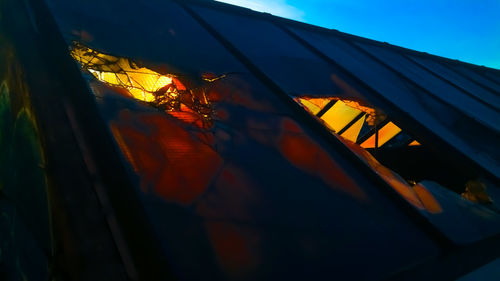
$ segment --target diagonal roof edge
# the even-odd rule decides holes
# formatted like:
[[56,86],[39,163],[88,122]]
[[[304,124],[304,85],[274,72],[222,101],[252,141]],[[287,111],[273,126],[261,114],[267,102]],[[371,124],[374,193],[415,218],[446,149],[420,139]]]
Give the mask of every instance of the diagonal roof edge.
[[296,26],[313,31],[342,37],[351,40],[355,40],[380,46],[391,49],[398,52],[402,52],[406,54],[412,54],[437,60],[448,63],[461,65],[475,70],[492,72],[500,76],[500,69],[479,65],[458,60],[411,49],[380,41],[343,32],[336,29],[331,29],[307,23],[285,18],[268,13],[257,11],[247,8],[213,0],[184,0],[184,2],[197,4],[244,15],[248,16],[259,17],[263,19],[269,19],[276,20],[284,24]]

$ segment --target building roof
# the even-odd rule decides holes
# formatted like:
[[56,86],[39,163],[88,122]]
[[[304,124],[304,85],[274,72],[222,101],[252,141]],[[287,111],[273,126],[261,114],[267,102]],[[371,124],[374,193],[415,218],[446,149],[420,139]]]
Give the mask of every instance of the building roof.
[[[168,15],[172,21],[187,23],[175,25],[175,35],[165,34],[166,27],[172,30],[173,24],[163,22],[159,13],[152,18],[144,19],[125,5],[103,4],[98,8],[88,5],[83,8],[79,6],[54,5],[55,15],[64,20],[65,24],[84,27],[95,37],[91,44],[104,51],[108,49],[137,59],[156,63],[168,61],[174,72],[197,75],[197,69],[210,69],[202,63],[208,60],[195,55],[214,57],[222,63],[218,69],[211,67],[210,72],[225,73],[229,69],[242,70],[226,65],[217,47],[200,52],[199,47],[206,40],[206,36],[214,37],[246,66],[250,65],[283,93],[293,96],[360,96],[397,118],[400,125],[408,129],[415,135],[426,136],[435,143],[453,150],[464,157],[460,161],[470,161],[494,177],[500,176],[499,151],[496,146],[500,141],[499,109],[500,105],[500,70],[479,66],[418,52],[387,44],[246,9],[214,1],[180,1],[189,16],[189,21],[177,15]],[[148,8],[160,7],[168,14],[169,4],[152,1],[148,4],[137,5],[137,9],[149,14]],[[203,25],[210,35],[193,35],[191,24]],[[348,93],[342,87],[340,80],[352,86],[356,91]],[[93,22],[87,22],[88,17],[93,18]],[[73,33],[66,38],[76,38]],[[136,15],[135,20],[126,20]],[[333,76],[340,81],[332,81]]]
[[[407,280],[452,280],[499,256],[500,215],[491,207],[473,203],[430,179],[410,185],[407,179],[381,165],[368,151],[328,128],[320,117],[300,105],[300,100],[329,100],[320,111],[329,112],[337,103],[354,104],[357,111],[375,111],[386,120],[365,129],[366,135],[383,130],[377,126],[395,125],[405,133],[402,144],[415,140],[430,151],[419,165],[431,167],[438,174],[453,171],[448,177],[472,179],[466,186],[481,189],[486,183],[496,197],[499,177],[498,70],[467,64],[212,1],[122,1],[8,0],[1,2],[0,53],[15,75],[0,74],[6,85],[26,92],[11,95],[15,103],[33,107],[49,168],[52,215],[55,244],[61,249],[55,263],[76,280],[83,274],[94,280],[109,277],[148,280],[175,278],[186,280],[275,280],[280,279]],[[158,78],[156,82],[141,78],[142,73]],[[11,186],[7,191],[14,195],[19,191]]]

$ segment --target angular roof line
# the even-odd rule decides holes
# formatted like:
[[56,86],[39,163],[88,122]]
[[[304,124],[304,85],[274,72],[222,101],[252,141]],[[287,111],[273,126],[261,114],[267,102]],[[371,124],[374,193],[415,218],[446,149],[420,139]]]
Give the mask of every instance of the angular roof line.
[[[234,34],[240,34],[230,21],[240,18],[248,18],[249,22],[244,21],[241,28],[251,32],[253,38],[258,38],[262,33],[263,41],[254,46],[263,45],[269,47],[272,40],[272,31],[258,30],[265,27],[256,22],[264,22],[287,31],[301,29],[305,32],[338,40],[330,46],[326,45],[322,50],[299,35],[287,34],[301,45],[318,56],[320,60],[338,69],[340,73],[355,80],[367,90],[366,94],[379,102],[382,97],[387,102],[384,106],[386,110],[394,110],[398,108],[404,116],[420,123],[434,133],[420,132],[428,136],[432,134],[445,141],[442,145],[450,145],[455,148],[457,153],[472,161],[471,165],[485,171],[493,178],[498,179],[498,165],[493,158],[473,152],[479,148],[493,147],[491,143],[498,135],[498,125],[494,122],[500,112],[496,107],[492,107],[493,102],[497,102],[500,94],[500,71],[435,56],[348,34],[255,11],[237,6],[205,0],[171,0],[190,10],[195,6],[202,7],[217,13],[205,15],[209,20],[200,16],[204,11],[197,9],[194,17],[200,17],[205,28],[213,29],[218,34],[220,41],[228,41],[229,48],[238,50],[239,56],[251,61],[262,56],[279,55],[279,48],[272,51],[256,51],[248,46],[247,37]],[[414,97],[416,89],[419,97],[435,106],[442,106],[456,118],[462,118],[473,128],[477,130],[473,136],[487,135],[491,137],[479,139],[477,144],[470,141],[470,134],[464,131],[459,131],[460,137],[456,137],[451,124],[447,124],[448,128],[444,131],[443,123],[435,117],[433,112],[422,108],[424,114],[405,103],[391,101],[403,94],[399,91],[405,91],[406,95]],[[358,69],[356,65],[366,59],[374,65],[369,66],[385,72],[388,76],[384,78],[386,82],[399,81],[397,86],[382,86],[369,78],[374,76]],[[345,57],[334,59],[324,52],[334,48],[349,48],[343,44],[347,44],[367,56],[358,62],[356,58]],[[440,64],[449,74],[443,75],[432,71],[412,61],[412,57],[426,59]],[[359,45],[370,45],[390,52],[389,57],[379,56]],[[273,80],[273,70],[268,68],[268,72],[265,76]],[[486,97],[474,94],[476,90],[486,93]],[[413,126],[417,123],[408,121],[407,126]],[[414,76],[414,71],[422,72]],[[232,17],[225,17],[221,14],[226,14]],[[320,95],[323,89],[315,93]],[[265,63],[259,66],[266,68]],[[398,61],[404,63],[399,66]],[[312,93],[310,88],[307,93]]]
[[336,29],[331,29],[315,25],[270,14],[270,13],[257,11],[247,8],[213,0],[183,0],[180,2],[190,2],[194,3],[231,11],[249,16],[252,16],[276,20],[285,24],[293,25],[315,31],[343,37],[347,39],[356,40],[381,46],[390,48],[400,52],[408,53],[421,56],[440,60],[444,62],[461,65],[479,70],[485,70],[489,72],[494,72],[498,75],[500,75],[500,69],[479,65],[441,56],[400,46],[395,45],[390,43],[367,38],[343,32]]

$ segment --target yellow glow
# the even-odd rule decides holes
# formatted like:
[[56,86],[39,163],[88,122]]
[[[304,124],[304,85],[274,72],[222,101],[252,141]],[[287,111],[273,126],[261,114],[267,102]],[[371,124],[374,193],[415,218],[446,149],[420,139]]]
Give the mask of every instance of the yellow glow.
[[300,98],[299,101],[302,105],[308,109],[313,115],[316,115],[321,109],[321,107],[320,107],[306,99],[304,99]]
[[324,114],[321,117],[328,128],[336,132],[340,131],[360,114],[364,112],[366,114],[345,131],[342,133],[342,137],[355,142],[357,139],[362,128],[365,123],[369,123],[376,119],[376,109],[362,105],[357,101],[342,99],[335,97],[320,98],[304,97],[299,98],[295,98],[295,100],[307,109],[311,114],[316,115],[331,101],[336,101],[334,105]]
[[421,144],[417,141],[416,140],[412,142],[408,145],[411,146],[420,146]]
[[[387,124],[379,130],[378,137],[378,144],[379,148],[381,146],[398,134],[401,130],[401,129],[391,122]],[[371,135],[366,141],[361,144],[361,147],[366,148],[374,148],[375,146],[375,138],[376,134]]]
[[348,106],[357,109],[360,111],[365,112],[367,115],[372,116],[370,115],[375,115],[375,109],[373,108],[361,105],[359,102],[350,100],[341,100]]
[[320,118],[325,121],[325,122],[333,131],[337,132],[341,130],[348,124],[357,116],[362,112],[357,109],[347,105],[347,104],[340,100],[339,100]]
[[330,101],[334,99],[335,98],[301,98],[301,100],[306,100],[315,105],[321,109],[327,105]]
[[354,124],[343,133],[340,135],[344,138],[349,140],[353,142],[356,142],[362,127],[363,127],[365,121],[366,115],[364,115]]
[[[117,87],[121,87],[127,89],[134,98],[144,101],[149,102],[155,101],[155,93],[161,89],[169,85],[173,85],[173,75],[162,75],[154,71],[144,67],[139,67],[134,62],[127,58],[122,58],[100,53],[80,44],[76,44],[71,52],[72,57],[81,64],[82,68],[86,69],[95,76],[98,80]],[[166,91],[176,92],[176,88],[172,87]]]
[[[74,42],[71,50],[71,54],[74,59],[79,62],[83,70],[86,70],[98,80],[111,86],[122,88],[124,90],[118,92],[128,97],[132,97],[145,102],[158,109],[163,110],[168,114],[178,119],[199,127],[208,128],[214,124],[213,119],[214,110],[210,101],[206,94],[205,87],[198,87],[194,89],[187,89],[179,79],[179,78],[171,74],[161,74],[140,65],[131,59],[123,57],[118,57],[98,52],[78,42]],[[200,77],[208,83],[214,83],[218,80],[225,78],[226,75],[217,76],[208,74]]]
[[320,109],[320,110],[324,108],[330,101],[335,100],[339,100],[345,103],[346,105],[364,112],[368,115],[375,115],[375,109],[367,106],[361,105],[359,102],[351,100],[336,98],[338,97],[318,98],[306,97],[302,97],[300,98],[295,98],[295,100],[301,102],[299,103],[304,104],[304,102],[308,102],[308,104],[312,104],[316,107]]

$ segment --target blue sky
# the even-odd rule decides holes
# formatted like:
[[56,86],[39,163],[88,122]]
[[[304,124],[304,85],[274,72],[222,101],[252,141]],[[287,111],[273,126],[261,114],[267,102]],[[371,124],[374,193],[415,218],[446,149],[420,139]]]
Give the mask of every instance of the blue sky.
[[442,56],[500,69],[500,0],[219,0],[219,1],[241,6],[304,22],[329,28],[333,28],[344,32]]

